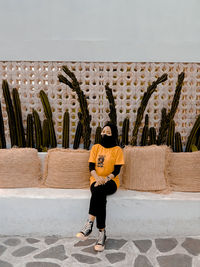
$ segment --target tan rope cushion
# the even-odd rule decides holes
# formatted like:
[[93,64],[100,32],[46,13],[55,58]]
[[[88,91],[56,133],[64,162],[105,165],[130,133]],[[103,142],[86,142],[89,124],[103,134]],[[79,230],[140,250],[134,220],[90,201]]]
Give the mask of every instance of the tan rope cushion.
[[9,149],[0,149],[0,188],[13,188],[36,187],[40,186],[41,173],[40,168],[40,160],[38,156],[38,153],[36,149],[28,148],[13,148]]
[[144,191],[150,191],[158,193],[169,193],[170,191],[169,184],[166,178],[165,172],[169,161],[168,156],[170,149],[166,146],[161,146],[151,145],[153,146],[139,147],[140,146],[131,147],[129,146],[124,148],[125,163],[123,173],[123,184],[126,189]]
[[56,148],[49,150],[45,160],[45,164],[44,177],[43,185],[47,187],[60,188],[89,188],[89,177],[90,177],[88,161],[89,159],[89,151],[81,149],[76,150],[70,149],[62,149]]
[[195,151],[197,152],[190,152],[192,153],[187,152],[179,153],[171,153],[170,156],[170,163],[168,173],[168,177],[170,184],[171,187],[173,191],[198,192],[200,192],[200,151]]

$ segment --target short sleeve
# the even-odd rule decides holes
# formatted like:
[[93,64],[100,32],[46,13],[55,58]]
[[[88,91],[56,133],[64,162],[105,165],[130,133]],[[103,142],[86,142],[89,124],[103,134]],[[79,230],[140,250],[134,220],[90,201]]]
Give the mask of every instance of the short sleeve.
[[124,164],[124,160],[123,151],[119,146],[119,150],[118,148],[116,155],[115,165],[123,165]]
[[97,149],[97,145],[92,146],[92,150],[91,148],[89,159],[88,162],[91,162],[96,163]]

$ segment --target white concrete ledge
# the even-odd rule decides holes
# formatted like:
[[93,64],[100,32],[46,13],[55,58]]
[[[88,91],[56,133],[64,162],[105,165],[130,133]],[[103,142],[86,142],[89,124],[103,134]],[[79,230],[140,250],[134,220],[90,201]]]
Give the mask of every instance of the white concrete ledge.
[[[114,195],[108,197],[107,214],[107,230],[110,236],[120,236],[126,238],[170,236],[194,236],[200,234],[200,193],[189,193],[175,192],[168,195],[160,195],[147,192],[139,192],[119,189]],[[39,188],[19,188],[17,189],[0,189],[0,235],[38,235],[42,236],[47,235],[60,235],[72,238],[84,223],[87,217],[90,195],[90,190]]]

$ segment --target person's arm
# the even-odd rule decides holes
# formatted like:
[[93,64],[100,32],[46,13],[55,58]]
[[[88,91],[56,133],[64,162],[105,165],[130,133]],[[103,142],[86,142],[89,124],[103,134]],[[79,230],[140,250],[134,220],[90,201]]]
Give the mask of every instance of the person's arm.
[[89,169],[91,173],[91,175],[95,178],[96,182],[96,185],[104,184],[105,183],[105,179],[101,177],[98,176],[95,170],[95,163],[91,162],[89,162]]
[[108,181],[116,177],[120,172],[121,166],[123,165],[114,165],[114,171],[106,177],[107,182]]

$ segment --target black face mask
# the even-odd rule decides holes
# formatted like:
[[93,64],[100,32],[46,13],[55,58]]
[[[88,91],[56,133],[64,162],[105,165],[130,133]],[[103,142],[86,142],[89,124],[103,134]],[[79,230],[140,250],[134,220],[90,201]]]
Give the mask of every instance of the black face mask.
[[106,148],[110,148],[115,146],[117,145],[115,139],[114,140],[113,136],[109,136],[105,134],[103,135],[102,136],[101,141],[101,145]]

